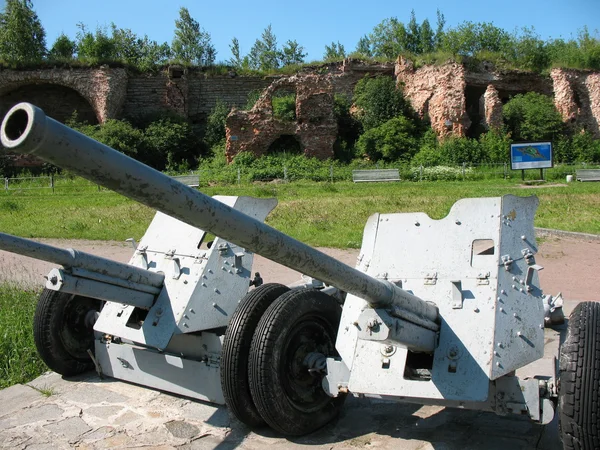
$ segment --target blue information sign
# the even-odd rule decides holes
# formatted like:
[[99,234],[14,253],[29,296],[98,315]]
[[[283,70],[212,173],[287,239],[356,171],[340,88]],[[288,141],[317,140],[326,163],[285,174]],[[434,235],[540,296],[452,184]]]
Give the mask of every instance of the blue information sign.
[[550,168],[553,167],[552,156],[552,146],[551,142],[530,142],[528,143],[516,143],[511,145],[511,167],[513,170],[534,169]]

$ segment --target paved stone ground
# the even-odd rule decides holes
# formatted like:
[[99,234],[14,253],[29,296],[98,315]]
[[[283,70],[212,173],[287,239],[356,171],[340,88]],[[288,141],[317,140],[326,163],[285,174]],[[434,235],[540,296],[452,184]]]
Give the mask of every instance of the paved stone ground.
[[[533,449],[560,450],[556,422],[544,427],[517,417],[500,417],[495,414],[407,404],[361,398],[349,398],[339,419],[312,435],[290,440],[283,439],[268,429],[251,431],[230,416],[226,408],[194,401],[111,379],[100,379],[94,372],[66,380],[54,373],[48,373],[25,385],[17,385],[0,391],[0,448],[36,450],[77,448],[82,449],[133,448],[157,449],[231,449],[250,450],[268,447],[272,449],[346,449],[369,448],[418,450]],[[550,374],[561,331],[547,329],[546,334],[546,355],[543,359],[521,370],[519,375]],[[567,302],[568,312],[577,302]]]
[[[348,449],[367,448],[419,450],[498,449],[534,449],[561,450],[556,421],[544,428],[517,417],[501,417],[488,413],[378,401],[361,398],[349,398],[339,419],[312,435],[292,440],[283,439],[268,429],[251,431],[230,416],[225,408],[194,401],[111,379],[100,379],[94,372],[68,381],[53,373],[47,373],[27,385],[17,385],[0,391],[0,448],[35,450],[73,448],[88,449],[125,448],[163,449],[235,449],[248,450],[269,447],[273,449]],[[548,239],[541,245],[539,257],[546,269],[541,272],[541,282],[547,292],[556,294],[559,288],[566,292],[567,299],[593,300],[597,289],[582,289],[581,279],[586,280],[584,274],[598,267],[600,243],[579,240],[575,242]],[[546,333],[546,355],[543,359],[520,370],[519,375],[550,374],[560,339],[560,332],[548,329]],[[297,280],[297,274],[289,272],[269,272],[269,263],[257,257],[256,263],[267,281],[277,280],[287,283]],[[106,251],[114,258],[126,261],[131,251],[112,244]],[[341,260],[353,264],[356,256],[354,251],[331,251]],[[565,309],[568,314],[578,302],[567,300]],[[7,266],[0,257],[0,269]],[[45,267],[38,273],[48,273]]]

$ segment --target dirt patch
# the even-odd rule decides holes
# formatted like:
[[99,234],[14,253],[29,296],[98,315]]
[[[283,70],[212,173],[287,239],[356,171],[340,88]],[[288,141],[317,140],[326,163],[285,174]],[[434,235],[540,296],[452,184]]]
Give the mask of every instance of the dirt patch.
[[[600,300],[595,274],[600,267],[600,241],[562,237],[558,238],[549,237],[542,240],[535,260],[545,268],[540,273],[540,281],[545,293],[556,295],[560,291],[566,299],[579,301]],[[0,277],[4,280],[11,280],[31,286],[41,286],[45,281],[44,277],[57,265],[22,256],[0,251]],[[71,248],[110,258],[120,262],[128,262],[133,252],[131,244],[111,241],[98,241],[49,239],[40,241],[63,248]],[[257,255],[255,257],[253,271],[259,271],[265,282],[276,282],[287,284],[298,282],[301,278],[300,273]],[[323,252],[353,267],[359,252],[357,249],[339,249],[321,248]]]

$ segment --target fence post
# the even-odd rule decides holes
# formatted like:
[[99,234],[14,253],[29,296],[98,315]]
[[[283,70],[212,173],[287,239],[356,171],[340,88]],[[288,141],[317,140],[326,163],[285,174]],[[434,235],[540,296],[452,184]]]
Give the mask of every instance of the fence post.
[[465,176],[466,164],[467,163],[463,162],[462,167],[462,175],[464,181]]
[[7,177],[5,177],[5,190],[8,191],[9,189],[9,178]]
[[286,182],[287,184],[288,180],[287,168],[284,164],[283,168],[284,174],[284,182]]
[[507,169],[507,164],[505,161],[504,166],[504,179],[507,179],[508,174]]
[[55,193],[54,175],[53,172],[52,174],[51,172],[50,179],[50,186],[52,190],[52,193]]
[[240,185],[241,183],[241,171],[239,167],[237,170],[237,184]]
[[423,165],[420,165],[420,174],[419,181],[422,182],[423,178]]

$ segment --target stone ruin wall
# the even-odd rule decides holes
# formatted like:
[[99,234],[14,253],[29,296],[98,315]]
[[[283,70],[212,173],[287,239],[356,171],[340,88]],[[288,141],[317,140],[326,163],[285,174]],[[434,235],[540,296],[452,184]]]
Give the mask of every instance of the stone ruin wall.
[[[13,104],[19,101],[33,101],[62,119],[68,118],[74,109],[86,110],[81,118],[100,123],[112,118],[136,119],[170,111],[185,116],[200,127],[218,100],[232,106],[243,109],[250,92],[290,83],[290,77],[298,90],[297,115],[301,118],[307,105],[312,104],[311,96],[328,117],[332,109],[333,95],[340,94],[351,97],[355,85],[363,76],[393,75],[420,116],[428,116],[438,136],[469,135],[477,127],[483,130],[502,127],[502,106],[511,95],[532,91],[552,95],[563,119],[575,129],[583,127],[600,138],[600,72],[554,69],[549,76],[516,71],[499,73],[484,64],[476,71],[467,71],[464,66],[453,62],[417,68],[409,61],[400,57],[395,64],[373,64],[347,59],[343,62],[303,69],[297,76],[249,77],[233,75],[208,75],[199,70],[186,70],[175,66],[150,74],[132,73],[122,68],[57,68],[17,71],[0,68],[0,115],[4,115]],[[275,127],[263,112],[254,111],[245,118],[263,116],[256,124],[274,137],[277,133],[297,135],[307,153],[324,158],[333,156],[330,118],[319,124],[317,135],[322,132],[319,144],[307,144],[313,124],[299,121],[275,131]],[[228,146],[228,158],[238,151],[239,142]],[[267,150],[251,146],[258,154]]]
[[[600,73],[596,72],[564,69],[553,69],[549,76],[517,71],[499,73],[488,67],[484,67],[476,71],[468,72],[462,65],[452,62],[441,65],[432,65],[415,68],[412,62],[400,57],[396,63],[395,74],[398,86],[402,87],[406,97],[421,117],[429,117],[432,127],[440,137],[453,135],[460,136],[469,135],[470,128],[478,124],[485,130],[502,128],[502,106],[512,95],[533,91],[554,97],[555,104],[562,117],[573,129],[584,128],[600,139]],[[477,123],[473,123],[472,117],[477,117]]]
[[[230,163],[238,153],[245,151],[261,156],[267,151],[272,143],[282,136],[295,136],[305,156],[323,159],[333,157],[333,145],[337,137],[338,128],[333,109],[334,91],[331,75],[298,74],[294,76],[282,78],[271,84],[260,97],[252,109],[248,111],[233,109],[227,118],[226,125],[226,159]],[[279,91],[296,93],[296,119],[292,121],[278,119],[273,115],[272,98]]]

